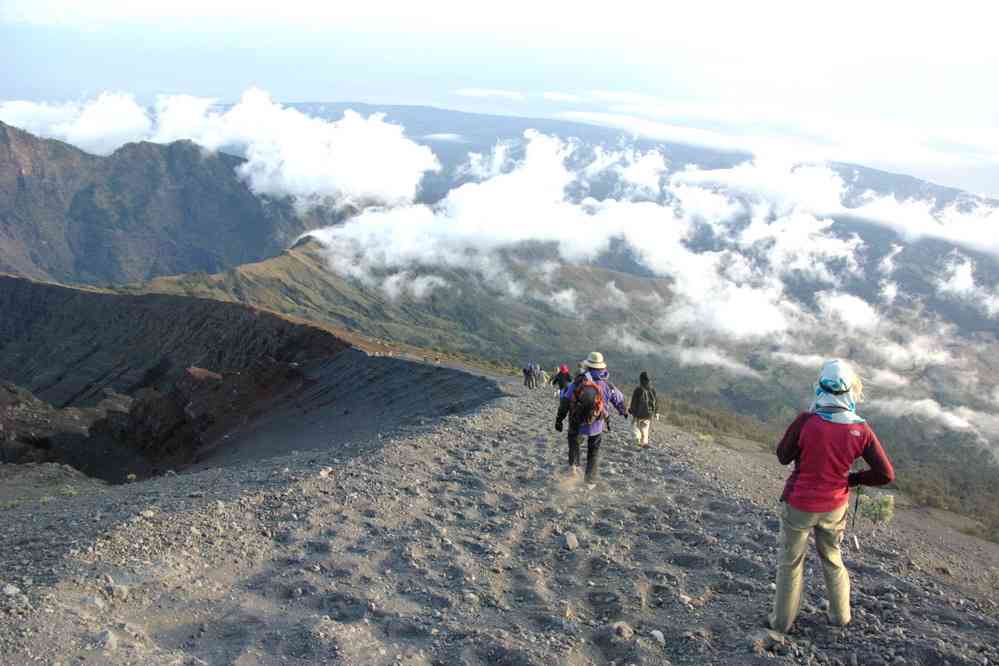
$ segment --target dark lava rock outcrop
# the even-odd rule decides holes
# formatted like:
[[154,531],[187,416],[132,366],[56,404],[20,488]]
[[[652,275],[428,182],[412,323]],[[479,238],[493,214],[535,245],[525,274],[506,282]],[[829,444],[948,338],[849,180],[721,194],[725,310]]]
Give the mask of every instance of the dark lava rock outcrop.
[[90,429],[90,451],[127,451],[138,457],[110,471],[105,464],[88,463],[94,455],[79,456],[74,461],[78,466],[108,480],[119,481],[123,475],[146,476],[192,463],[203,448],[225,435],[230,429],[259,415],[267,401],[304,383],[304,375],[296,365],[267,359],[258,361],[248,368],[223,374],[196,367],[187,368],[177,379],[160,388],[145,387],[136,392],[127,411],[107,411],[103,417],[95,421]]
[[126,396],[118,394],[111,390],[106,390],[103,399],[93,407],[58,409],[36,397],[27,390],[9,382],[0,382],[0,463],[42,463],[58,460],[62,457],[60,451],[65,448],[74,448],[77,442],[86,439],[89,427],[95,422],[113,413],[127,413],[132,401]]

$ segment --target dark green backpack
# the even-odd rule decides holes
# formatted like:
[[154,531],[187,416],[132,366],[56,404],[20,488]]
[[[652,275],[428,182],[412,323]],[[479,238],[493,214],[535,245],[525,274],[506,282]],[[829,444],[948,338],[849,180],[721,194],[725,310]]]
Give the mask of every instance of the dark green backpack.
[[640,386],[635,404],[631,406],[631,413],[638,418],[649,418],[655,413],[656,405],[655,396],[651,390]]

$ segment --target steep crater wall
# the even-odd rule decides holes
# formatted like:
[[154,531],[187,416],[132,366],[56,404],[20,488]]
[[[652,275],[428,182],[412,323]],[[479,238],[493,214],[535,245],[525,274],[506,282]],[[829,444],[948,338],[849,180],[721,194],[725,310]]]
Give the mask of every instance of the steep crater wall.
[[0,274],[0,462],[62,462],[88,474],[114,483],[192,466],[233,465],[301,450],[338,448],[348,453],[378,442],[397,428],[450,414],[464,413],[501,394],[496,381],[455,370],[384,356],[369,356],[327,331],[240,304],[169,295],[127,295],[41,283]]
[[202,367],[218,372],[247,370],[264,361],[288,364],[334,356],[350,346],[325,331],[242,305],[185,297],[157,295],[129,296],[70,288],[0,275],[0,377],[27,389],[35,396],[58,407],[94,405],[105,397],[105,389],[129,395],[143,388],[161,388],[179,378],[189,366]]

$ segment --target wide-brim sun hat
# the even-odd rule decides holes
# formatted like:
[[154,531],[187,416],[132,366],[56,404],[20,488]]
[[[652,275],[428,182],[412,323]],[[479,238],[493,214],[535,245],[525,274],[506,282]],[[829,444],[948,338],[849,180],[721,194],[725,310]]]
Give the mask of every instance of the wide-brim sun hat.
[[584,368],[600,370],[607,368],[603,355],[599,352],[591,352],[586,359],[581,362],[581,364]]

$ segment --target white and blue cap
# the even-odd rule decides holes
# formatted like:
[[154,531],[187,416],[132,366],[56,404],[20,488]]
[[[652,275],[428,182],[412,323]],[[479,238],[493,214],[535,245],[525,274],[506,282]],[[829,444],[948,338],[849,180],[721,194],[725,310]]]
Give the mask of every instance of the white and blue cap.
[[852,424],[863,423],[864,419],[856,415],[856,399],[860,396],[854,394],[854,390],[859,384],[859,377],[850,365],[843,360],[836,359],[824,362],[815,390],[815,400],[811,410],[825,420],[837,423],[848,423]]
[[848,362],[838,359],[834,359],[825,362],[820,372],[818,380],[818,387],[829,394],[838,395],[848,393],[857,382],[858,376]]

